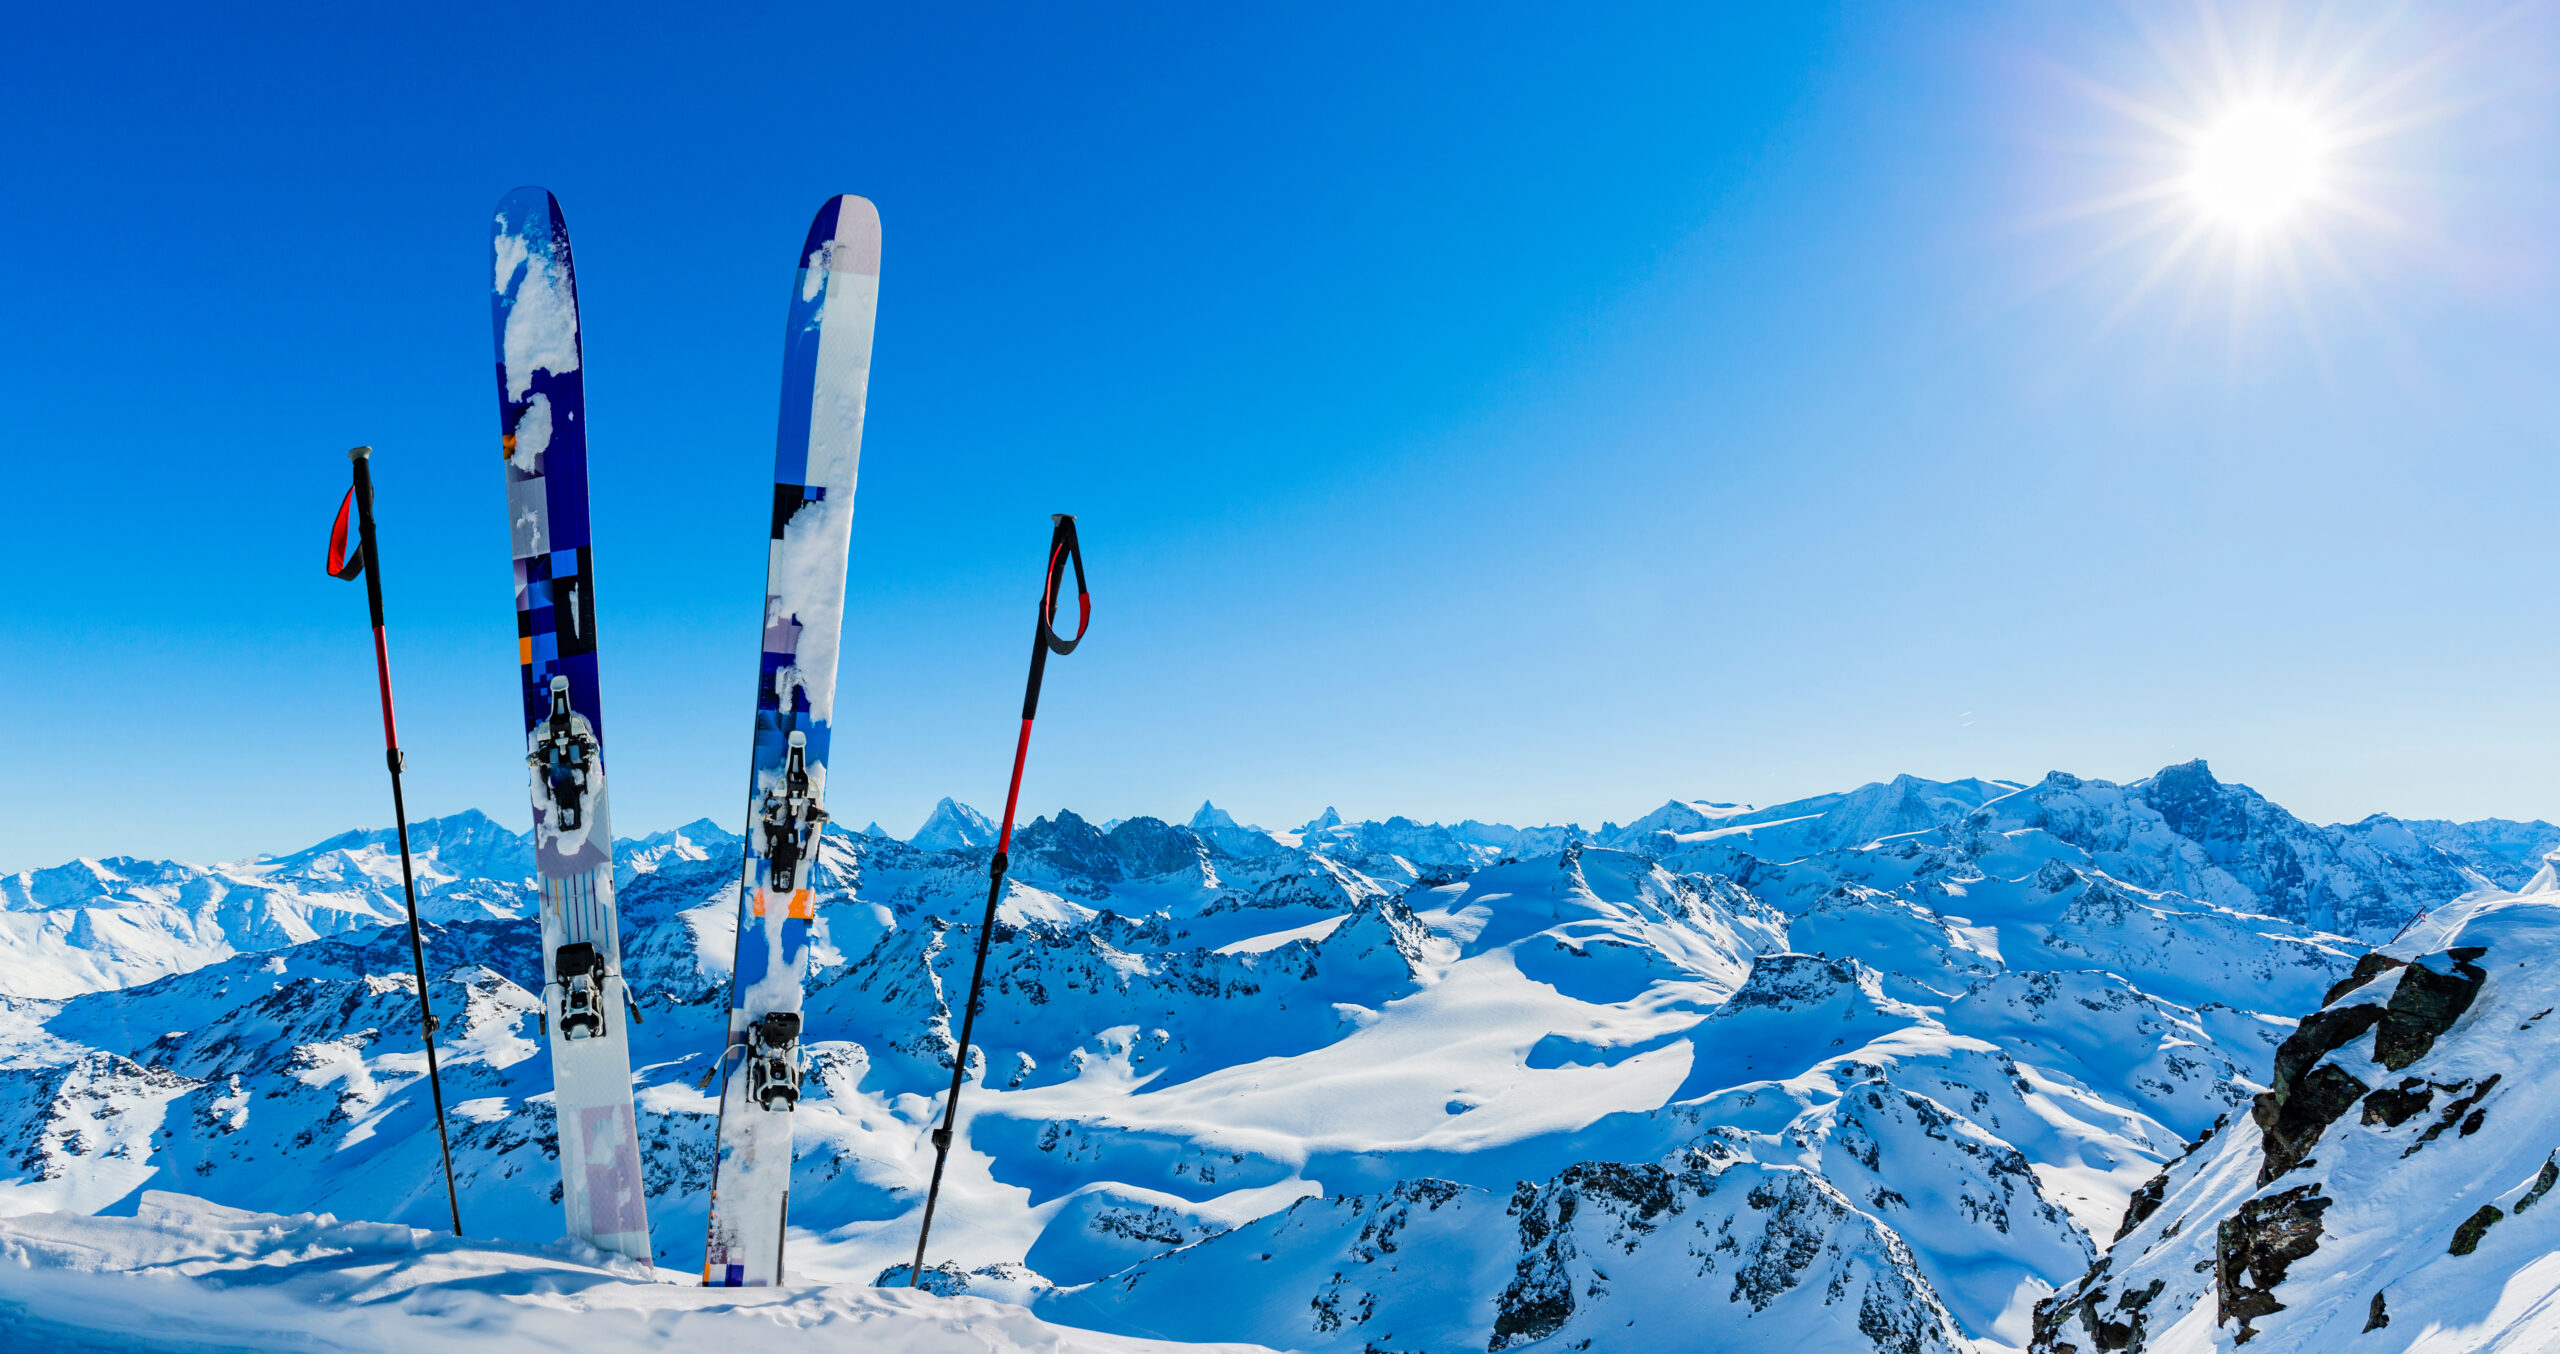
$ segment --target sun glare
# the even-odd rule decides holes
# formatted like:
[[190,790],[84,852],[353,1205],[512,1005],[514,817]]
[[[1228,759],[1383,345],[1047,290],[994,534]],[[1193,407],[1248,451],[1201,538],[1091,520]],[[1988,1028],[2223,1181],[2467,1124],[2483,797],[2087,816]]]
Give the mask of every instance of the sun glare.
[[2213,220],[2240,230],[2264,230],[2284,223],[2321,192],[2328,141],[2313,117],[2301,108],[2261,102],[2236,106],[2207,128],[2196,141],[2188,186],[2198,206]]
[[2156,305],[2178,330],[2220,314],[2235,353],[2275,334],[2260,323],[2287,311],[2314,354],[2326,354],[2325,316],[2353,312],[2391,326],[2369,278],[2380,251],[2421,245],[2423,206],[2413,195],[2442,180],[2414,154],[2415,138],[2486,99],[2461,83],[2507,18],[2466,21],[2402,6],[2374,14],[2327,5],[2305,13],[2276,0],[2160,0],[2128,8],[2140,45],[2110,55],[2115,80],[2063,73],[2100,117],[2081,131],[2053,139],[2075,157],[2056,179],[2077,181],[2082,197],[2053,199],[2045,224],[2085,228],[2080,256],[2060,261],[2053,281],[2087,278],[2123,288],[2097,325],[2102,335],[2142,308]]

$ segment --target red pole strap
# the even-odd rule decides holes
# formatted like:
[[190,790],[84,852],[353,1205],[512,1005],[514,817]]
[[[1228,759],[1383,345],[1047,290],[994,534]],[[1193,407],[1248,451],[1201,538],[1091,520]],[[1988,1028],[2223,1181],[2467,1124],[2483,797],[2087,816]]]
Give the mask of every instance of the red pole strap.
[[351,488],[344,499],[334,521],[329,544],[326,570],[331,576],[343,580],[352,580],[362,568],[362,543],[358,540],[356,549],[349,550],[350,513],[355,503],[355,491]]

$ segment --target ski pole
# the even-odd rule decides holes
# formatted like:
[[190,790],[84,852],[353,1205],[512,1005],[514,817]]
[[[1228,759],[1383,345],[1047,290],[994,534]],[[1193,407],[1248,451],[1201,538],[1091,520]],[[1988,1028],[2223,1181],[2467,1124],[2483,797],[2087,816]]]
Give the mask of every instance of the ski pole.
[[[403,875],[408,933],[418,991],[425,1054],[454,1236],[461,1237],[462,1232],[435,1042],[438,1023],[430,1004],[402,783],[404,756],[397,743],[369,465],[370,446],[357,446],[348,452],[353,465],[353,485],[340,508],[331,536],[327,571],[334,577],[349,581],[360,571],[366,578],[386,745],[386,762],[390,777]],[[350,505],[354,509],[360,534],[357,551],[351,556],[345,551]]]
[[[998,843],[990,868],[991,882],[979,933],[950,1090],[941,1125],[931,1135],[936,1154],[914,1261],[910,1269],[910,1288],[919,1287],[929,1233],[952,1139],[993,928],[1009,862],[1007,851],[1048,654],[1070,654],[1085,635],[1090,619],[1090,603],[1075,522],[1072,515],[1055,514],[1017,743]],[[1079,623],[1074,637],[1061,639],[1054,628],[1064,568],[1072,565],[1078,597]]]

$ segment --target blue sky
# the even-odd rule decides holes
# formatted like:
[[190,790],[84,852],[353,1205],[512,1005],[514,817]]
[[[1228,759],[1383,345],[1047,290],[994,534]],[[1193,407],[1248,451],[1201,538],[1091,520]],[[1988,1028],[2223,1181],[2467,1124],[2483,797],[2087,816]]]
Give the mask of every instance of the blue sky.
[[[1094,640],[1051,669],[1025,810],[1184,816],[1204,797],[1273,826],[1343,813],[1621,822],[1672,795],[1767,803],[1894,774],[2134,777],[2196,755],[2310,816],[2557,816],[2552,537],[2559,22],[2547,7],[2437,6],[2390,23],[2340,10],[2023,4],[1837,6],[865,8],[486,10],[29,13],[0,65],[17,209],[0,215],[0,365],[12,506],[0,535],[0,869],[110,852],[228,859],[387,819],[360,592],[318,569],[349,443],[375,444],[413,810],[525,816],[485,288],[487,209],[516,183],[551,187],[575,231],[585,312],[604,683],[618,828],[741,817],[785,286],[811,210],[836,191],[874,199],[886,239],[832,809],[907,832],[939,796],[1000,802],[1047,512],[1081,514],[1097,596]],[[2181,211],[2119,201],[2177,170],[2174,134],[2262,76],[2337,112],[2349,204],[2292,247],[2296,278],[2228,266],[2212,233],[2172,259]]]

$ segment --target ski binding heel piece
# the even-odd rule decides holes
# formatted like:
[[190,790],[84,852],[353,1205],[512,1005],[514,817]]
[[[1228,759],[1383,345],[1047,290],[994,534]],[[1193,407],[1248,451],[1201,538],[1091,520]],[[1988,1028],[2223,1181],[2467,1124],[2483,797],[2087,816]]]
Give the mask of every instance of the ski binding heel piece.
[[796,1107],[802,1079],[797,1043],[803,1021],[797,1012],[773,1012],[750,1025],[751,1049],[747,1066],[749,1099],[767,1111],[788,1111]]
[[571,1040],[601,1036],[605,1032],[603,989],[606,973],[604,961],[589,942],[577,942],[559,947],[555,962],[557,980],[562,988],[560,1027],[562,1038]]

